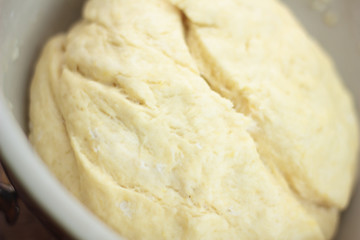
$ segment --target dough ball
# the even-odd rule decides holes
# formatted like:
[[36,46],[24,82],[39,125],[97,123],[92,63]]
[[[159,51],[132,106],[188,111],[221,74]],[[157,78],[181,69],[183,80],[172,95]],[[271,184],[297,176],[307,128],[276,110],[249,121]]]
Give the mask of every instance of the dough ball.
[[123,237],[130,239],[267,239],[330,239],[336,230],[339,212],[347,206],[354,183],[358,140],[357,124],[351,99],[342,84],[330,60],[317,44],[310,38],[281,4],[276,1],[244,0],[91,0],[86,3],[82,18],[68,33],[55,36],[46,45],[38,62],[30,91],[30,120],[32,127],[29,138],[39,155],[62,183],[86,206]]

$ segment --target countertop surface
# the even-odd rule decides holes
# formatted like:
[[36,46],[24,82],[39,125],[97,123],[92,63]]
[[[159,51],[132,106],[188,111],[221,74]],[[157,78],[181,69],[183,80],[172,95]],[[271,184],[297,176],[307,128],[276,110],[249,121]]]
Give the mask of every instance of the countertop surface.
[[[20,200],[19,202],[20,212],[19,218],[15,224],[11,226],[6,223],[4,215],[1,211],[0,213],[0,240],[49,240],[56,239],[52,235],[39,221],[29,210],[24,203]],[[0,182],[4,183],[8,183],[8,181],[0,164]]]

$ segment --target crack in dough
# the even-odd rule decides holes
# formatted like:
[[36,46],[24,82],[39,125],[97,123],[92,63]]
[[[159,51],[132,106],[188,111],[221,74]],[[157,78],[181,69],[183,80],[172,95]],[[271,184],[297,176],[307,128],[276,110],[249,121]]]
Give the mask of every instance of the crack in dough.
[[[46,46],[39,60],[31,87],[30,100],[31,142],[47,165],[71,192],[100,218],[123,236],[132,239],[330,239],[337,225],[338,209],[342,209],[347,203],[354,173],[344,180],[340,194],[315,184],[311,176],[318,171],[311,169],[310,177],[303,173],[314,165],[302,164],[302,157],[295,166],[289,150],[302,153],[305,159],[313,157],[299,146],[297,133],[325,135],[325,129],[318,129],[309,122],[316,106],[325,107],[318,119],[342,124],[343,118],[327,119],[328,107],[333,106],[339,114],[347,110],[349,129],[342,127],[335,133],[346,142],[339,146],[345,149],[337,154],[350,162],[355,146],[349,134],[353,123],[351,104],[322,53],[302,35],[302,31],[274,1],[267,1],[266,6],[258,7],[264,1],[212,0],[210,5],[206,1],[156,0],[89,0],[84,8],[83,19],[65,35],[55,36]],[[262,56],[264,40],[273,31],[279,31],[271,42],[283,37],[285,46],[289,39],[280,34],[283,28],[276,25],[270,30],[265,27],[273,22],[289,20],[289,24],[301,38],[300,45],[316,52],[313,60],[298,52],[293,53],[299,58],[278,57],[271,44],[266,56]],[[287,107],[294,95],[320,100],[303,113],[306,119],[296,120],[294,126],[289,121],[300,115]],[[301,72],[304,66],[320,59],[321,63],[304,73],[309,79],[290,81],[294,71]],[[287,171],[275,157],[285,157],[291,167],[297,166],[298,173]],[[301,126],[301,121],[310,128],[289,134],[282,125],[289,124],[289,128]],[[281,119],[272,118],[274,111],[291,113]],[[280,144],[274,145],[270,133],[274,128],[280,130],[275,139]],[[327,147],[316,143],[317,137],[312,143],[314,148],[323,150]],[[321,81],[311,81],[312,74],[319,77]],[[337,94],[338,102],[331,100],[332,93]],[[301,65],[295,69],[286,66],[288,61],[294,66]],[[356,163],[344,162],[345,169]],[[314,95],[319,94],[326,99],[317,99]],[[321,161],[326,155],[316,155]],[[326,84],[325,91],[317,90]],[[270,23],[262,24],[268,17]],[[289,142],[284,145],[282,137]],[[246,34],[253,36],[250,40]]]

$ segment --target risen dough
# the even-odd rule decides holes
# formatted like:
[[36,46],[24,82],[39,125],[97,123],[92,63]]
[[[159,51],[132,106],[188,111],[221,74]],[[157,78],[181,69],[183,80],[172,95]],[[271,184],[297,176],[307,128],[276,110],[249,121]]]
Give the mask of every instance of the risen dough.
[[31,87],[30,120],[32,125],[30,139],[39,154],[55,174],[73,194],[104,221],[126,238],[134,239],[330,239],[336,229],[338,214],[348,203],[355,175],[357,139],[357,126],[352,104],[325,54],[306,35],[282,6],[276,1],[242,0],[199,0],[195,1],[137,0],[91,0],[86,5],[82,19],[68,34],[55,36],[46,46],[38,63]]

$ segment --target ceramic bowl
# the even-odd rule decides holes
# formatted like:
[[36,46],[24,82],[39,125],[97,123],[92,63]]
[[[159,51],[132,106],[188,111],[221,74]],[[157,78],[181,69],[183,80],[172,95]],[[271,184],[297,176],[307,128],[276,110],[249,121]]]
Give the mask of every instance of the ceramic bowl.
[[[3,158],[3,162],[20,196],[41,212],[42,218],[52,221],[62,233],[76,239],[122,239],[99,220],[71,195],[54,177],[33,150],[27,139],[28,105],[29,82],[33,73],[34,65],[43,45],[50,36],[56,33],[67,30],[81,15],[82,0],[0,0],[0,150]],[[327,1],[309,0],[283,0],[289,6],[307,30],[323,47],[334,59],[339,72],[353,96],[359,111],[360,99],[360,1],[354,0],[333,1],[330,5]],[[349,208],[343,213],[338,235],[336,239],[347,240],[360,239],[360,185],[358,184]]]

